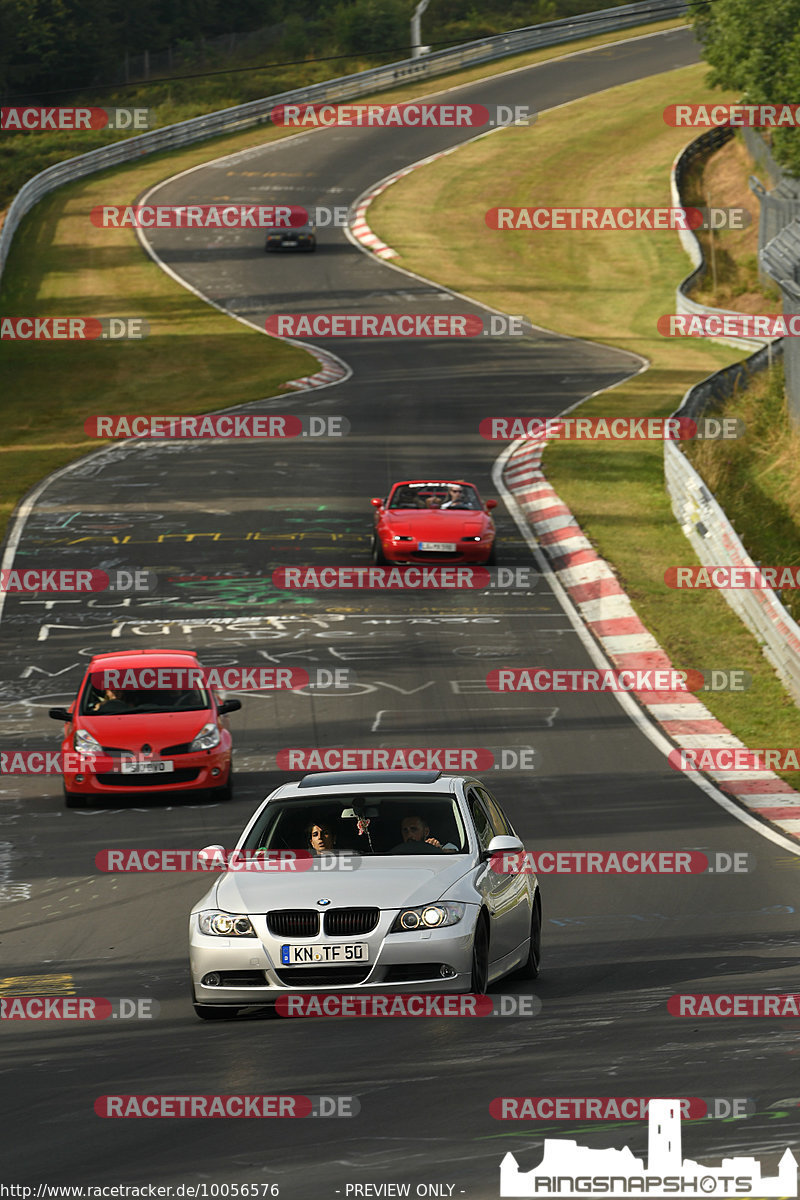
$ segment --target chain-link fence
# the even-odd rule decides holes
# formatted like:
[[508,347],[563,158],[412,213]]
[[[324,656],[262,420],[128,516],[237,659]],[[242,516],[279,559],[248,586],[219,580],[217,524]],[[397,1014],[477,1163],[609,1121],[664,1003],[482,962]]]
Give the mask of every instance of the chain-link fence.
[[[756,129],[746,127],[742,130],[745,144],[758,169],[768,176],[774,187],[769,191],[756,176],[751,176],[750,186],[760,203],[759,226],[759,270],[763,281],[777,283],[781,290],[784,316],[800,316],[800,179],[787,174],[776,161],[766,141]],[[800,426],[800,338],[788,337],[784,348],[785,382],[789,414],[793,424]]]

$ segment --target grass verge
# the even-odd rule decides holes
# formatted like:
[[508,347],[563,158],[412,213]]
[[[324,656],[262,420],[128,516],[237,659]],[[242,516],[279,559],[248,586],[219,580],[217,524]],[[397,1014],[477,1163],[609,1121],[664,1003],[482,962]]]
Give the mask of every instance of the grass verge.
[[[675,409],[687,387],[742,355],[701,339],[663,339],[655,332],[658,315],[674,311],[675,286],[689,271],[688,261],[674,233],[490,231],[483,222],[483,212],[496,205],[669,205],[669,164],[692,135],[666,126],[661,115],[666,104],[708,102],[703,64],[626,85],[549,112],[531,129],[513,129],[483,138],[407,177],[384,193],[370,209],[370,225],[399,255],[398,264],[430,276],[432,260],[437,281],[509,313],[524,313],[534,324],[634,351],[649,360],[649,370],[583,405],[581,415],[662,416]],[[800,745],[800,714],[750,635],[718,592],[678,592],[667,589],[662,576],[667,565],[694,563],[694,553],[674,520],[663,483],[663,449],[659,443],[632,442],[614,444],[552,443],[546,453],[545,472],[600,553],[612,563],[642,619],[678,666],[686,668],[740,667],[754,675],[748,693],[702,695],[709,708],[750,747]],[[460,198],[457,212],[449,205],[447,227],[431,217],[454,194]],[[408,210],[421,214],[412,233],[407,222]],[[736,99],[714,94],[718,103]]]
[[[0,287],[0,312],[16,316],[137,316],[148,320],[152,335],[139,342],[3,342],[4,372],[7,384],[0,406],[4,435],[0,455],[0,540],[17,503],[42,477],[102,444],[83,437],[83,421],[95,413],[181,414],[205,412],[280,392],[286,380],[313,372],[317,362],[310,355],[253,331],[209,307],[168,277],[143,254],[132,231],[94,228],[87,215],[95,204],[129,204],[148,187],[178,172],[213,158],[291,135],[291,131],[269,125],[200,143],[177,152],[156,155],[59,189],[39,203],[17,230]],[[380,94],[381,101],[399,100],[484,78],[490,75],[626,37],[609,34],[535,52]],[[245,100],[245,94],[222,95],[215,83],[209,103],[199,96],[177,108],[169,104],[158,112],[162,124]],[[633,38],[682,23],[666,22],[637,28],[626,35]],[[86,143],[61,139],[70,153],[92,148]],[[123,100],[132,105],[146,101],[145,92]],[[297,86],[306,78],[281,81],[282,87]]]
[[[111,107],[150,108],[150,129],[156,129],[195,117],[294,89],[307,87],[331,78],[331,62],[313,60],[265,67],[243,63],[239,69],[203,77],[144,82],[117,88],[90,91],[83,97],[75,97],[69,103]],[[116,141],[125,135],[105,130],[79,130],[65,135],[57,132],[10,132],[0,135],[0,209],[5,208],[26,180],[55,163]],[[412,91],[434,89],[457,81],[466,83],[486,77],[498,71],[531,64],[576,49],[583,49],[652,32],[681,26],[686,22],[679,20],[648,24],[616,34],[603,34],[548,48],[434,79],[428,85],[416,83]],[[335,72],[343,77],[383,64],[381,60],[355,56],[336,61]],[[400,93],[383,93],[387,97]]]

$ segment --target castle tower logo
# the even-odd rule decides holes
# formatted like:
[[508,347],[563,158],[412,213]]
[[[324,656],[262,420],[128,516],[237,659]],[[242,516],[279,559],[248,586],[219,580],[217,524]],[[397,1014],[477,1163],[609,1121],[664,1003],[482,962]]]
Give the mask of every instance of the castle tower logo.
[[692,1160],[682,1158],[680,1101],[673,1099],[652,1099],[649,1104],[648,1167],[627,1148],[594,1150],[570,1140],[545,1139],[542,1163],[531,1171],[522,1172],[513,1154],[507,1152],[500,1165],[500,1196],[504,1198],[602,1195],[605,1200],[621,1200],[628,1197],[670,1197],[674,1200],[691,1197],[740,1198],[798,1197],[798,1165],[792,1150],[787,1148],[780,1160],[777,1177],[762,1177],[759,1160],[751,1157],[725,1158],[719,1167],[707,1167]]

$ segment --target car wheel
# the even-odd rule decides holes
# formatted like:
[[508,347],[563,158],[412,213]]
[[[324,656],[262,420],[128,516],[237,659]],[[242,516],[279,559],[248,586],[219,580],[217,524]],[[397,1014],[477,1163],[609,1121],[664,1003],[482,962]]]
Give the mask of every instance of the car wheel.
[[373,537],[371,552],[372,561],[376,565],[385,565],[387,561],[379,538],[376,533]]
[[517,973],[520,978],[535,979],[539,976],[541,956],[541,935],[542,925],[541,902],[537,891],[531,918],[531,929],[527,959]]
[[482,915],[478,921],[473,939],[472,970],[470,992],[474,994],[485,994],[488,986],[489,956],[489,936],[487,922]]
[[496,542],[493,542],[491,550],[485,562],[485,565],[493,566],[497,564],[497,559]]
[[237,1016],[239,1010],[235,1007],[227,1005],[206,1005],[194,1003],[193,1005],[196,1015],[202,1020],[213,1020],[230,1019]]
[[88,802],[88,798],[84,794],[69,792],[64,787],[63,791],[64,803],[67,808],[81,808],[86,806]]
[[233,798],[233,767],[231,766],[227,782],[223,787],[212,789],[210,793],[212,800],[219,802],[230,802]]

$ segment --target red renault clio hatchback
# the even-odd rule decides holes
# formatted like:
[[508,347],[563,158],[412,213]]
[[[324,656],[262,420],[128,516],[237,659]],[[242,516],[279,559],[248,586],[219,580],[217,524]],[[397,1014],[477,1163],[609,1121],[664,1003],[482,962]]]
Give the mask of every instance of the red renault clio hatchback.
[[104,687],[108,673],[117,672],[115,679],[134,678],[147,667],[177,672],[172,678],[196,681],[202,668],[194,651],[145,650],[104,653],[92,657],[74,702],[67,708],[51,708],[48,715],[65,723],[62,751],[64,758],[64,796],[67,807],[80,807],[95,797],[122,797],[148,792],[181,793],[209,792],[215,800],[229,800],[232,795],[231,735],[225,715],[242,708],[239,699],[220,700],[212,687],[198,686],[168,689],[145,687]]

